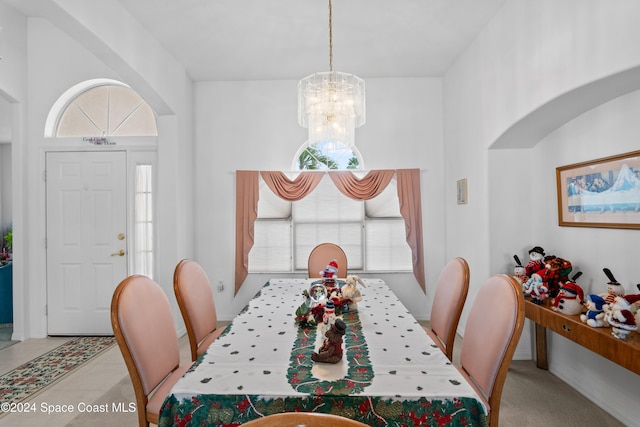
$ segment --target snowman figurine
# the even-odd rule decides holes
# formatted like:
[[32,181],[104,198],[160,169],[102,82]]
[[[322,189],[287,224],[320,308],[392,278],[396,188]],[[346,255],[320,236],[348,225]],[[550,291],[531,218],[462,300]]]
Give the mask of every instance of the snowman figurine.
[[529,250],[529,261],[525,267],[525,272],[526,276],[531,277],[535,273],[545,268],[544,257],[545,253],[543,248],[539,246],[536,246]]
[[556,297],[553,299],[552,310],[569,315],[577,315],[581,313],[584,302],[584,293],[582,289],[575,281],[581,274],[581,272],[577,272],[570,281],[565,282],[561,287]]
[[518,282],[522,287],[528,280],[530,278],[527,276],[525,267],[522,265],[520,260],[518,256],[514,254],[514,260],[516,261],[516,265],[514,268],[513,276]]
[[603,271],[608,278],[609,278],[609,282],[607,284],[607,290],[606,294],[600,294],[605,300],[606,304],[612,305],[616,296],[624,296],[625,292],[624,287],[616,280],[609,268],[603,268]]
[[325,304],[323,318],[323,323],[321,329],[323,336],[325,335],[327,331],[331,329],[336,320],[335,310],[335,306],[332,300],[328,299]]
[[609,326],[605,320],[605,314],[604,309],[606,304],[604,299],[602,296],[595,294],[587,295],[584,305],[587,309],[586,313],[580,314],[580,319],[589,326],[594,328],[607,327]]

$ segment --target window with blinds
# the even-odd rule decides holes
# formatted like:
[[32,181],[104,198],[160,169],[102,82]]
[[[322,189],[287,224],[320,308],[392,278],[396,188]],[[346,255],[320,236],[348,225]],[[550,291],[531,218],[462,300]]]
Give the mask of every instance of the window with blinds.
[[400,213],[395,180],[376,198],[364,202],[350,199],[341,193],[326,174],[316,189],[300,201],[288,202],[281,199],[272,192],[260,178],[258,216],[254,226],[254,244],[249,254],[249,272],[306,272],[309,253],[318,243],[331,242],[340,245],[347,255],[349,271],[377,272],[412,271],[411,251],[405,240],[405,225]]

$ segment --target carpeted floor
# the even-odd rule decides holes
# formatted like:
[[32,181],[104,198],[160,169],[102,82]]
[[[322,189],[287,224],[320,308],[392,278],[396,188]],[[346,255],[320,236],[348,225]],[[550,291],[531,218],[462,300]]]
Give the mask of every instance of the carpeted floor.
[[0,377],[0,403],[17,403],[33,397],[43,390],[115,344],[115,337],[75,337],[45,354],[34,359],[1,376]]

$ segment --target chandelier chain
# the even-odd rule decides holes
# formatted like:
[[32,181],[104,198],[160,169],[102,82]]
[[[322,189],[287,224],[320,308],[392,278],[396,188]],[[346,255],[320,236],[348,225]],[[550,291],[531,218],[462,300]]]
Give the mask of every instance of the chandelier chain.
[[329,69],[332,73],[333,69],[333,47],[332,20],[332,0],[329,0]]

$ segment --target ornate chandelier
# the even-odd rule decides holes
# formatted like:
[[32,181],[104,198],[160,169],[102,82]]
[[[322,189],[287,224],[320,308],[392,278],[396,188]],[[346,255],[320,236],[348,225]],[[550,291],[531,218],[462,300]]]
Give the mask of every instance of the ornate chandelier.
[[315,73],[301,80],[298,85],[298,120],[300,125],[308,129],[308,141],[309,145],[320,142],[340,142],[348,146],[355,145],[355,128],[364,124],[366,120],[365,105],[365,84],[363,80],[352,74],[333,71],[332,9],[332,1],[329,0],[329,71]]

